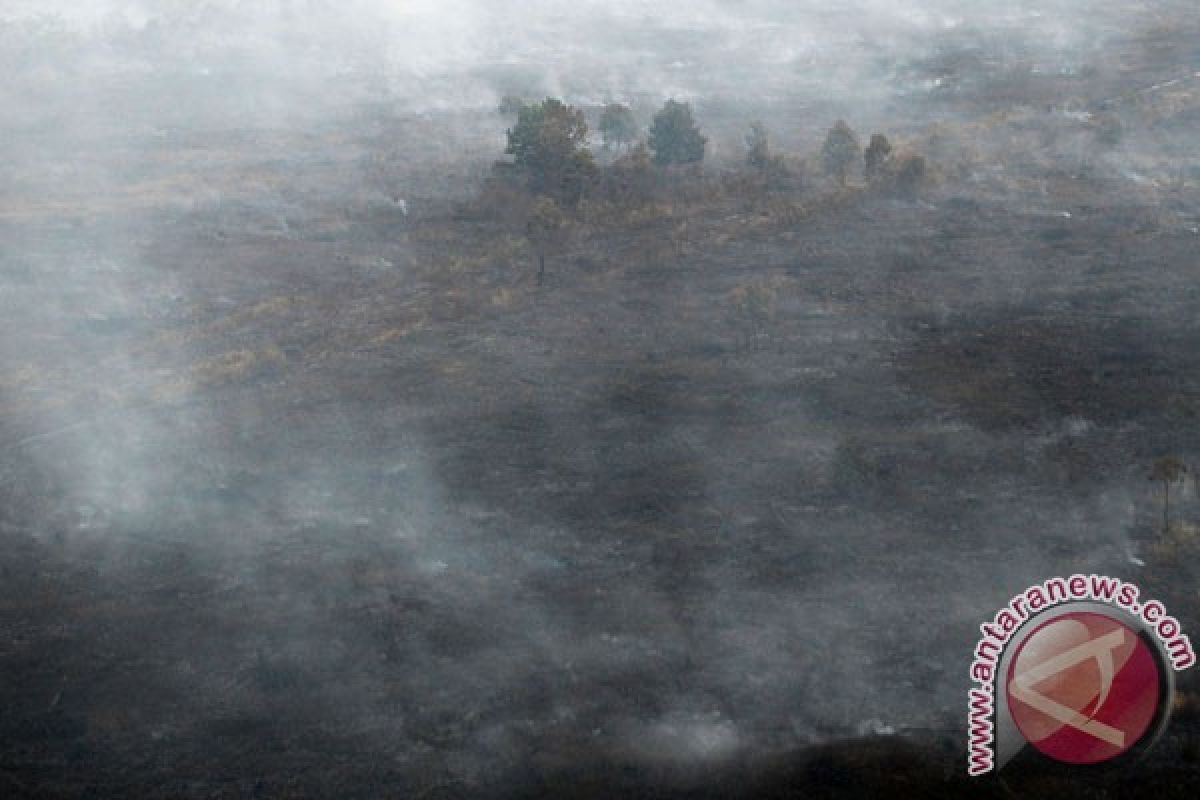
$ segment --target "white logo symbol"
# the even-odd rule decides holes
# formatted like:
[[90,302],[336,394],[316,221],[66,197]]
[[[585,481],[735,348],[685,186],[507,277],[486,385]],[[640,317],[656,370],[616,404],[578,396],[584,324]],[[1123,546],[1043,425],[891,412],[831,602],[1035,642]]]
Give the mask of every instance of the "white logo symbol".
[[1124,747],[1125,737],[1124,732],[1082,714],[1078,711],[1067,707],[1034,690],[1034,686],[1046,679],[1089,659],[1096,660],[1101,676],[1101,685],[1093,716],[1100,711],[1111,689],[1115,673],[1113,652],[1125,643],[1125,631],[1119,628],[1107,634],[1074,647],[1014,676],[1009,686],[1009,693],[1024,703],[1057,721],[1063,726],[1067,726],[1118,747]]

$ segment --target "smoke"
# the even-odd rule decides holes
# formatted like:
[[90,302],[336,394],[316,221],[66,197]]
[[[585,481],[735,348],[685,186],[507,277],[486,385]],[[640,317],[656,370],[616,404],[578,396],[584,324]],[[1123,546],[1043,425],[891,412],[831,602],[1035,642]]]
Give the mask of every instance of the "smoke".
[[[1171,439],[1141,434],[1135,407],[1169,413],[1175,385],[1070,349],[1028,352],[1023,303],[1091,283],[1093,262],[1054,250],[1067,224],[1125,231],[1141,220],[1062,215],[1043,187],[1009,192],[983,245],[963,245],[954,208],[875,208],[884,236],[855,238],[816,223],[805,237],[692,254],[694,275],[635,275],[615,289],[581,269],[574,291],[525,305],[455,254],[455,229],[418,225],[475,188],[479,168],[500,155],[505,121],[492,111],[503,95],[561,95],[578,104],[629,101],[641,114],[671,95],[696,101],[716,143],[734,153],[751,111],[766,109],[780,150],[812,143],[839,114],[934,145],[926,127],[1032,75],[1076,76],[1113,42],[1183,4],[1127,7],[1091,0],[973,5],[950,2],[486,2],[482,1],[6,2],[0,9],[0,66],[6,71],[0,271],[0,458],[7,484],[38,488],[6,499],[3,531],[33,543],[21,579],[51,595],[77,576],[71,608],[93,608],[112,628],[73,632],[80,649],[131,667],[123,678],[52,662],[27,693],[43,708],[54,697],[116,751],[152,740],[175,758],[199,748],[218,764],[242,743],[268,739],[284,753],[353,745],[408,775],[448,774],[473,789],[546,749],[562,757],[603,752],[656,763],[698,765],[837,736],[955,726],[976,625],[1022,587],[1055,571],[1121,572],[1141,498],[1135,461]],[[973,148],[1074,169],[1087,160],[1157,178],[1153,134],[1140,130],[1107,155],[1093,157],[1086,127],[1068,116],[1058,140],[1020,116],[929,155],[986,203],[993,186]],[[711,377],[697,362],[727,314],[726,293],[751,268],[781,279],[779,352]],[[1113,335],[1095,321],[1045,337],[1092,336],[1114,351],[1150,354],[1166,340],[1153,325]],[[1089,406],[1066,379],[1047,376],[1117,375]],[[509,240],[477,262],[513,270],[525,252]],[[1181,339],[1174,356],[1152,361],[1163,375],[1195,372]],[[1189,311],[1179,296],[1150,298],[1166,319]],[[935,374],[971,347],[956,384]],[[111,611],[121,603],[144,615],[130,621]],[[372,169],[383,151],[396,175]]]
[[[836,98],[865,109],[906,87],[909,63],[939,54],[965,54],[1025,63],[1044,71],[1071,69],[1092,58],[1128,22],[1139,23],[1150,12],[1087,0],[993,4],[967,8],[948,2],[905,3],[862,1],[837,5],[756,0],[735,3],[555,2],[386,2],[363,0],[341,3],[298,1],[262,3],[10,3],[1,17],[9,33],[8,64],[64,73],[77,63],[89,82],[115,76],[146,81],[161,73],[222,81],[222,93],[281,91],[296,102],[315,81],[334,95],[311,93],[304,99],[324,106],[355,98],[369,86],[415,108],[488,107],[503,93],[564,95],[571,101],[601,102],[607,97],[758,97],[778,100]],[[38,33],[41,56],[20,46],[20,31]],[[71,70],[63,81],[85,77]],[[865,91],[862,101],[844,99]]]

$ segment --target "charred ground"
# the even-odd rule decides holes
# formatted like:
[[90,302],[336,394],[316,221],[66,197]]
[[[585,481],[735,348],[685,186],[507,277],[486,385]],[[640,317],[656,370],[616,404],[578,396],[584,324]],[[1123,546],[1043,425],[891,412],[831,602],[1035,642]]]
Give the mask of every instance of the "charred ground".
[[[1046,575],[1092,569],[1135,579],[1187,621],[1197,616],[1195,503],[1186,491],[1164,536],[1149,465],[1166,452],[1194,459],[1200,395],[1195,178],[1122,172],[1123,161],[1071,162],[1056,143],[1079,132],[1057,112],[1026,110],[906,131],[936,172],[919,198],[809,180],[775,190],[731,164],[669,175],[637,209],[583,204],[539,284],[515,197],[487,180],[503,123],[490,115],[352,117],[314,129],[155,136],[141,143],[115,194],[77,177],[5,205],[5,375],[1,415],[0,783],[6,796],[881,796],[1037,796],[1062,786],[1033,769],[1000,784],[961,780],[966,664],[979,624],[1014,591]],[[1151,769],[1098,779],[1096,794],[1180,796],[1197,781],[1194,705],[1186,705]],[[453,158],[424,152],[394,177],[407,191],[408,214],[363,176],[389,140],[435,141],[457,130]]]

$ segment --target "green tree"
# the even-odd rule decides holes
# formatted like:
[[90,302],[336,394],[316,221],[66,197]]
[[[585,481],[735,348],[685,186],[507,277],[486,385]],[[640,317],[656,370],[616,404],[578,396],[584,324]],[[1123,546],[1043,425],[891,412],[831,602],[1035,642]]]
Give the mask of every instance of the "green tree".
[[764,169],[769,165],[771,160],[768,137],[766,129],[762,122],[756,121],[751,124],[749,132],[745,138],[747,150],[746,160],[749,166],[758,169]]
[[654,151],[654,163],[662,165],[697,163],[703,161],[707,139],[700,133],[693,117],[691,106],[671,99],[666,102],[661,110],[655,115],[648,139],[649,148]]
[[859,160],[861,151],[857,137],[844,120],[838,120],[828,133],[822,148],[822,159],[826,174],[835,177],[840,185],[844,186],[850,169]]
[[528,174],[530,187],[536,193],[550,195],[570,204],[577,202],[589,177],[593,174],[595,169],[591,154],[585,145],[588,131],[586,121],[582,112],[554,98],[548,98],[541,103],[522,106],[518,111],[517,124],[508,130],[506,154],[514,156],[514,163]]
[[892,153],[892,146],[885,135],[878,133],[872,135],[864,154],[865,165],[864,170],[865,177],[869,180],[873,180],[881,176],[885,165]]
[[1167,535],[1169,531],[1169,502],[1171,485],[1181,480],[1187,472],[1187,467],[1180,459],[1174,456],[1166,456],[1157,460],[1152,467],[1150,479],[1162,483],[1163,487],[1163,534]]
[[599,121],[599,128],[606,148],[615,148],[619,150],[630,144],[637,137],[638,129],[636,121],[632,111],[626,105],[614,103],[606,105]]

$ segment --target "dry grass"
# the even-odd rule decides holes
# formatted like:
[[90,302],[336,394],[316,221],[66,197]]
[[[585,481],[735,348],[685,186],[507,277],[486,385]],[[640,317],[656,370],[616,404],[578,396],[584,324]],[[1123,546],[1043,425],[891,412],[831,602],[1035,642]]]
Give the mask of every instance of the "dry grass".
[[151,389],[150,396],[154,402],[165,403],[175,402],[195,392],[211,390],[244,382],[286,366],[287,360],[283,352],[273,344],[256,350],[240,349],[205,358],[191,365],[185,375],[160,384]]
[[1151,555],[1156,561],[1171,563],[1184,559],[1194,558],[1200,551],[1200,526],[1184,521],[1170,523],[1166,532],[1156,541],[1151,546]]

